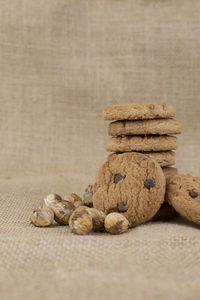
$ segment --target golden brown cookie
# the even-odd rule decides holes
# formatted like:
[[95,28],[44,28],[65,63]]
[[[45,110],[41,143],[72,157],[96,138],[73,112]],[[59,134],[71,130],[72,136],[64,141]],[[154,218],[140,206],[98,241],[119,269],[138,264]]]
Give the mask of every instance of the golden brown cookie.
[[109,124],[108,129],[108,134],[111,136],[134,135],[157,135],[176,134],[180,134],[181,132],[181,128],[180,124],[177,120],[173,119],[153,119],[151,120],[130,120],[116,121]]
[[149,119],[169,118],[173,118],[175,115],[175,107],[168,103],[131,103],[129,104],[116,104],[109,106],[105,107],[104,110],[103,117],[104,115],[104,120],[128,120]]
[[166,178],[166,179],[170,177],[171,176],[177,175],[178,173],[178,169],[174,167],[165,167],[163,168],[162,169],[164,174]]
[[176,137],[172,136],[126,136],[124,137],[113,137],[111,138],[107,141],[106,150],[110,152],[119,152],[138,151],[142,152],[151,151],[164,151],[173,150],[177,149],[178,145],[178,141]]
[[[167,172],[165,169],[168,169],[167,166],[169,169],[168,172],[170,173],[170,168],[169,166],[174,165],[175,163],[175,159],[176,155],[174,151],[163,151],[161,152],[139,152],[144,154],[148,156],[149,156],[157,161],[162,168],[163,168],[164,166],[164,170],[162,170]],[[171,173],[174,175],[178,173],[174,172],[173,171],[174,167],[173,169],[172,167]]]
[[173,176],[177,175],[178,173],[178,169],[173,167],[166,167],[162,168],[162,169],[166,179],[166,183],[167,183],[170,177]]
[[144,154],[149,156],[157,161],[161,167],[167,167],[175,164],[175,159],[176,155],[174,151],[163,151],[159,152],[148,152],[144,153]]
[[178,175],[174,176],[170,176],[167,185],[166,198],[170,205],[172,205],[177,212],[184,217],[193,222],[197,224],[200,224],[200,177],[194,177],[191,175]]
[[107,160],[98,171],[93,186],[93,201],[94,207],[105,212],[107,214],[111,212],[119,212],[124,214],[124,215],[129,221],[132,226],[142,223],[151,219],[159,209],[161,204],[164,200],[165,190],[165,178],[161,168],[157,162],[144,154],[131,152],[133,153],[111,154]]

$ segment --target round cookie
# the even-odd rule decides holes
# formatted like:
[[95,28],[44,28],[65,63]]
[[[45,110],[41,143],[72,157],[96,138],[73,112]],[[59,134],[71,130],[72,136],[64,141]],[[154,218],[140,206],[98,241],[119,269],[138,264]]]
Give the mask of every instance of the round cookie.
[[94,207],[105,212],[107,214],[111,212],[118,212],[123,213],[125,217],[130,221],[131,227],[150,220],[154,216],[159,209],[161,204],[164,200],[165,190],[165,185],[166,181],[161,168],[157,162],[144,154],[132,152],[131,153],[113,154],[109,156],[107,160],[98,171],[93,186],[93,201]]
[[138,151],[144,152],[159,151],[164,151],[173,150],[177,149],[178,145],[178,141],[177,137],[173,136],[126,136],[122,137],[113,137],[107,140],[106,150],[110,152],[119,152]]
[[111,136],[134,135],[155,135],[176,134],[180,134],[181,132],[181,128],[180,124],[177,120],[173,119],[152,119],[150,120],[130,120],[116,121],[109,124],[108,129],[108,134]]
[[174,106],[168,103],[131,103],[127,104],[116,104],[105,107],[104,110],[103,114],[104,120],[130,120],[147,119],[168,118],[173,118],[175,115],[175,110]]
[[190,175],[178,175],[169,177],[167,184],[166,197],[166,198],[170,205],[172,205],[177,212],[184,217],[193,222],[197,224],[200,224],[200,177],[194,177]]

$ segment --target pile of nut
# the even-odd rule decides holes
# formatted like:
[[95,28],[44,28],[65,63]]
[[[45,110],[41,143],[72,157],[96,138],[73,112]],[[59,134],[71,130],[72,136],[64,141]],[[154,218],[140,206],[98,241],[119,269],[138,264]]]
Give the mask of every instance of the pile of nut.
[[118,213],[111,213],[107,215],[103,212],[94,208],[93,209],[92,195],[93,197],[92,185],[89,185],[86,189],[83,196],[83,200],[75,193],[70,194],[62,198],[62,197],[56,194],[51,194],[45,197],[40,204],[39,208],[33,211],[31,218],[31,223],[39,227],[44,227],[51,226],[54,221],[61,225],[69,225],[71,232],[77,234],[81,235],[86,234],[92,231],[101,232],[106,231],[112,234],[119,234],[124,232],[128,230],[129,226],[129,222],[122,214]]

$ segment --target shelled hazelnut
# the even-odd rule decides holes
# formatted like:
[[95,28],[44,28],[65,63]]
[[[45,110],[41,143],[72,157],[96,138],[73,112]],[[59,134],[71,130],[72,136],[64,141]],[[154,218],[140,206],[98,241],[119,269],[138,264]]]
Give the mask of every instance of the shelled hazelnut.
[[88,185],[88,186],[85,190],[84,194],[83,195],[83,201],[84,205],[85,205],[89,207],[93,207],[93,199],[92,201],[93,195],[93,189],[92,185]]
[[106,216],[105,213],[97,209],[93,208],[87,208],[87,211],[92,218],[93,222],[93,230],[96,231],[104,231],[104,221]]
[[40,204],[40,207],[52,207],[50,206],[54,205],[59,202],[62,201],[61,195],[60,197],[58,194],[50,194],[48,195],[44,198]]
[[78,206],[80,207],[76,208],[70,217],[69,221],[69,225],[73,233],[81,235],[89,233],[93,228],[93,221],[91,215],[88,213],[87,208],[88,207],[82,206]]
[[54,213],[54,217],[55,221],[59,224],[66,225],[68,225],[69,219],[71,215],[75,209],[75,207],[71,202],[67,201],[60,201],[53,205],[52,203],[51,207]]
[[120,234],[128,230],[129,224],[129,222],[126,217],[119,213],[113,213],[115,212],[111,213],[106,216],[104,224],[106,231],[112,234]]
[[82,201],[81,197],[80,197],[76,194],[74,193],[73,193],[66,195],[63,199],[64,201],[68,201],[72,203],[75,207],[78,207],[83,205],[83,201]]
[[39,208],[34,210],[31,217],[31,222],[36,226],[41,227],[45,227],[49,226],[53,223],[54,217],[54,213],[52,209],[48,207],[43,207],[45,208]]

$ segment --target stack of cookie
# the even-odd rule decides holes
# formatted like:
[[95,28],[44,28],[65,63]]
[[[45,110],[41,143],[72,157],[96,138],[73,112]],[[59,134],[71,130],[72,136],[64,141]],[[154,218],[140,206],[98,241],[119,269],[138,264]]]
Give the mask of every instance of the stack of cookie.
[[139,152],[144,153],[155,159],[163,169],[164,173],[168,175],[172,175],[177,173],[177,169],[170,167],[175,164],[175,152],[172,150],[176,150],[178,146],[178,141],[175,135],[181,133],[181,127],[179,123],[175,118],[175,108],[171,105],[167,103],[134,103],[130,104],[118,104],[105,107],[104,112],[104,120],[114,120],[109,124],[108,133],[111,137],[108,141],[106,147],[109,152],[123,153],[124,152]]

